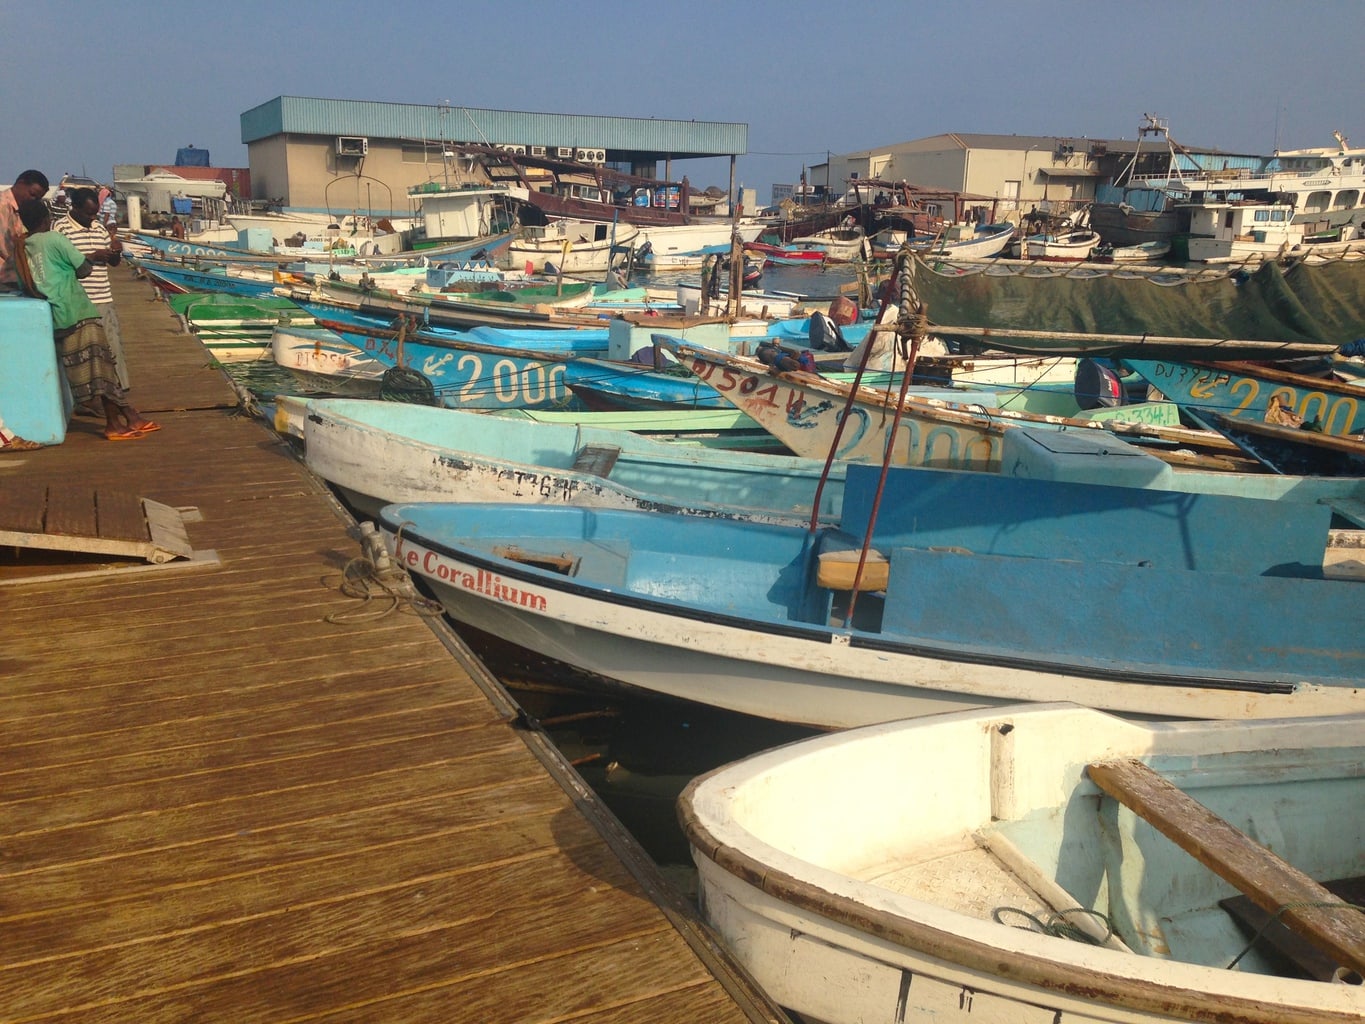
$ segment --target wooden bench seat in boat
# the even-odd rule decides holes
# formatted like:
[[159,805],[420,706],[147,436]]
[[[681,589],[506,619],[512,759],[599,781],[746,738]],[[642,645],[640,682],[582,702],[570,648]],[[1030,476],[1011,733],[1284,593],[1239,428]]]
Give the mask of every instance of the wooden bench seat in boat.
[[856,581],[858,591],[884,591],[888,585],[889,563],[886,556],[875,550],[868,550],[861,579],[857,574],[861,553],[859,549],[842,548],[818,552],[816,584],[827,589],[843,591],[853,590]]
[[1126,759],[1089,764],[1086,774],[1101,790],[1123,804],[1248,897],[1256,906],[1277,917],[1285,927],[1314,946],[1335,964],[1365,975],[1365,911],[1342,907],[1339,897],[1209,810],[1138,759]]

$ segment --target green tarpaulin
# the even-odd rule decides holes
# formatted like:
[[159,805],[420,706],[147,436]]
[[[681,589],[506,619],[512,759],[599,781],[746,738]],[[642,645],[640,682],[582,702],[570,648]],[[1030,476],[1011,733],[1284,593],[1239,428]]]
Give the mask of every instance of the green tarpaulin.
[[[1365,336],[1365,259],[1282,265],[1269,261],[1253,271],[1215,271],[1200,277],[1191,273],[1070,268],[1063,264],[975,265],[937,270],[919,261],[913,265],[915,290],[926,306],[932,334],[978,349],[984,345],[979,331],[954,335],[952,327],[1105,335],[1311,343],[1339,346]],[[988,347],[1060,351],[1071,346],[991,337],[983,340]]]

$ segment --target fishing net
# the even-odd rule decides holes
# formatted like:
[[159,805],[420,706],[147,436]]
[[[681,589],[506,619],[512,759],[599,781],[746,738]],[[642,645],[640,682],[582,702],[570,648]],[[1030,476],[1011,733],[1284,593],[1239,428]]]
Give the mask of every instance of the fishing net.
[[[1058,264],[937,266],[916,260],[914,282],[937,336],[969,352],[986,347],[980,334],[953,334],[952,327],[1006,329],[1065,333],[1310,342],[1340,345],[1365,336],[1365,259],[1293,263],[1285,267],[1268,261],[1253,271],[1221,269],[1204,273],[1091,269]],[[1010,349],[1010,339],[991,337],[988,347]]]

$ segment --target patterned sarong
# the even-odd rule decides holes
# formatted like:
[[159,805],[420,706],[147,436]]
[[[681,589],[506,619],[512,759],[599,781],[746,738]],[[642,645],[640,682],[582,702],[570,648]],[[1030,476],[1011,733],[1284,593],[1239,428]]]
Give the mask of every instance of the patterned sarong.
[[68,380],[74,403],[78,406],[102,396],[107,397],[120,406],[127,405],[127,395],[120,386],[113,353],[107,343],[100,319],[87,319],[65,330],[55,332],[58,353]]

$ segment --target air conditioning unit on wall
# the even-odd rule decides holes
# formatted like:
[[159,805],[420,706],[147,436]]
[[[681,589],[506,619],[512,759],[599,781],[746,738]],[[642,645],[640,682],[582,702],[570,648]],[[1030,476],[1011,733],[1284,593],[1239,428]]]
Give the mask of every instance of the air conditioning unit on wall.
[[536,157],[546,157],[546,147],[533,145],[534,146],[529,147],[529,154]]
[[512,144],[498,144],[495,148],[514,155],[526,155],[526,148],[524,145]]
[[368,137],[351,137],[343,136],[336,139],[336,151],[339,156],[362,157],[368,154]]
[[605,151],[600,149],[577,149],[575,152],[575,159],[581,162],[602,164],[605,163]]
[[555,148],[555,157],[562,159],[572,159],[574,155],[574,151],[573,147],[561,147],[563,146]]

